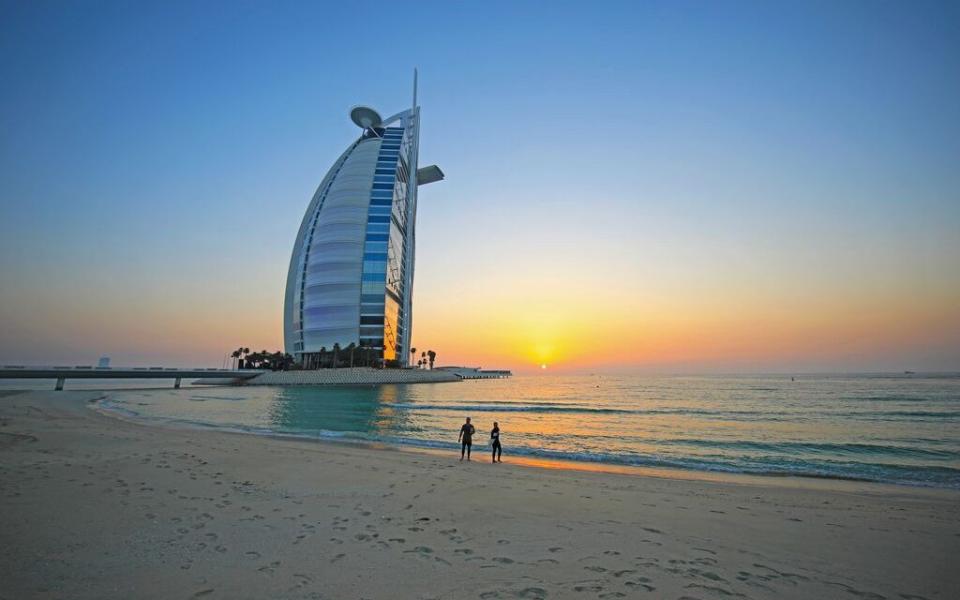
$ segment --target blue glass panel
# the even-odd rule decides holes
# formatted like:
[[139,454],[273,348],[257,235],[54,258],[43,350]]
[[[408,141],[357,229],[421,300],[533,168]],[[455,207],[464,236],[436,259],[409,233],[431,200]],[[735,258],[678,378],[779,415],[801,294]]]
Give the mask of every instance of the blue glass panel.
[[378,216],[372,215],[368,217],[368,222],[373,223],[390,223],[390,216]]
[[393,186],[393,183],[374,183],[373,185],[373,189],[376,190],[378,189],[383,190],[392,190]]
[[383,325],[383,316],[361,316],[360,321],[360,325]]

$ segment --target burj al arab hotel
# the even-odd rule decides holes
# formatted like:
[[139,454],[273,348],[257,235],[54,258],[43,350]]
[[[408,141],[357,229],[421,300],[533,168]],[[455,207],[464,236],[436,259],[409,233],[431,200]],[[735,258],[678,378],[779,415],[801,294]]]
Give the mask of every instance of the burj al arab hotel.
[[418,187],[445,178],[436,164],[418,169],[420,109],[416,101],[416,73],[412,107],[385,119],[370,107],[358,106],[349,111],[351,119],[362,131],[330,168],[310,201],[294,244],[287,277],[284,312],[285,350],[307,369],[318,365],[318,352],[352,344],[395,364],[406,365],[410,351],[412,322],[412,295],[415,261],[415,233]]

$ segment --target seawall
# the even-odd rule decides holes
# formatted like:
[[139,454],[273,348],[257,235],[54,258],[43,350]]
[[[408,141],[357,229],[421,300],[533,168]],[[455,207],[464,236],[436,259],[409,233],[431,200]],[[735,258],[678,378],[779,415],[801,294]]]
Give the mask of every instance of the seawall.
[[376,369],[365,367],[355,368],[325,369],[301,371],[281,371],[265,373],[247,381],[243,385],[364,385],[432,383],[461,381],[460,377],[453,373],[437,370],[401,369]]

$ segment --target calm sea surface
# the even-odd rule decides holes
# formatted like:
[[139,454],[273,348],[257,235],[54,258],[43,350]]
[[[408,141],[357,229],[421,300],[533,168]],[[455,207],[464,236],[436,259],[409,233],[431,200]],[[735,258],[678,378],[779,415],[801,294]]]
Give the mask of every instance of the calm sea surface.
[[124,390],[113,392],[104,407],[144,418],[261,432],[380,442],[389,444],[454,449],[463,418],[470,415],[478,429],[474,449],[484,460],[492,421],[500,421],[504,453],[617,464],[760,474],[783,474],[856,479],[960,489],[960,377],[832,376],[762,377],[534,376],[457,383],[330,388],[261,387]]

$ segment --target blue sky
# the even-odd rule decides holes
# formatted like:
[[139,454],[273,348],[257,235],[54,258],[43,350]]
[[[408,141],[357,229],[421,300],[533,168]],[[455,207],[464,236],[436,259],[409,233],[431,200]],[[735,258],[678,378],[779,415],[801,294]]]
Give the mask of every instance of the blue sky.
[[[506,310],[563,296],[568,289],[601,286],[599,306],[631,312],[631,297],[644,296],[643,319],[601,324],[606,333],[642,331],[663,307],[706,294],[732,314],[787,305],[823,316],[809,331],[841,331],[866,310],[874,315],[861,332],[777,337],[775,352],[692,352],[686,357],[664,350],[610,365],[726,369],[960,368],[960,9],[956,3],[914,2],[495,2],[431,3],[0,2],[0,361],[87,361],[108,352],[117,362],[219,363],[221,350],[239,345],[279,347],[283,283],[292,242],[307,202],[328,167],[357,133],[346,112],[360,102],[390,113],[410,105],[412,68],[420,67],[422,118],[421,163],[440,163],[449,179],[422,191],[419,218],[416,322],[455,358],[472,359],[470,344],[448,333],[455,321],[485,322],[472,303],[458,315],[442,298],[469,294],[486,300],[487,310]],[[689,323],[720,327],[707,305],[689,305]],[[888,336],[865,341],[863,331],[880,329],[892,322]],[[810,348],[826,344],[848,349],[823,357]],[[489,340],[475,346],[478,359],[493,356]]]

